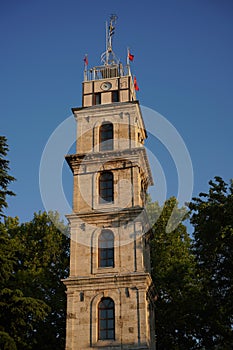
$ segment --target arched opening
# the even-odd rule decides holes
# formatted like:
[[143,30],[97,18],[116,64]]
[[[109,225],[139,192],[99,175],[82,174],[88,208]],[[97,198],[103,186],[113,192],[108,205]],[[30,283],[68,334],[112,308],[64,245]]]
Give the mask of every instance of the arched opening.
[[99,179],[99,202],[100,204],[109,203],[113,202],[114,198],[113,180],[113,176],[112,172],[105,171],[107,172],[101,172]]
[[114,236],[111,230],[102,230],[98,240],[98,266],[101,267],[114,267]]
[[101,340],[114,340],[115,338],[115,308],[114,301],[110,298],[102,298],[98,306],[98,339]]
[[100,151],[114,150],[113,149],[113,124],[109,122],[104,122],[100,127],[99,133]]

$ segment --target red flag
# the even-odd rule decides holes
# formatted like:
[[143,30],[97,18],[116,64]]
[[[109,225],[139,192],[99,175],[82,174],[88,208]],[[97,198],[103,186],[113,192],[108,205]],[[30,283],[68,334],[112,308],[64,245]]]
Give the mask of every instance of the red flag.
[[88,63],[88,59],[87,55],[85,55],[84,59],[84,63],[87,67]]
[[134,59],[134,55],[132,55],[129,51],[128,53],[128,57],[130,61],[133,61]]
[[139,88],[137,82],[136,77],[134,77],[134,87],[136,91],[139,91]]

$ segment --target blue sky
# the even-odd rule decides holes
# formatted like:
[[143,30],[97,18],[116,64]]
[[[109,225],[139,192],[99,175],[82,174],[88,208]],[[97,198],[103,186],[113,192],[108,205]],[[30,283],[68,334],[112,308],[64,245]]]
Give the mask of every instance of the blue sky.
[[[105,22],[111,13],[119,15],[114,40],[114,50],[124,63],[128,45],[135,57],[132,67],[140,88],[138,95],[141,104],[157,111],[169,120],[181,135],[189,151],[193,163],[194,179],[193,196],[208,190],[208,181],[217,175],[222,176],[227,183],[232,176],[233,87],[233,2],[229,0],[179,0],[111,1],[45,0],[36,1],[22,0],[1,1],[0,21],[1,51],[0,59],[1,71],[0,89],[1,117],[0,133],[8,138],[11,173],[18,180],[11,186],[17,196],[9,200],[9,208],[6,213],[12,216],[19,216],[21,221],[30,220],[34,212],[44,209],[40,196],[39,181],[39,168],[41,156],[47,140],[58,125],[71,115],[71,107],[81,106],[81,84],[83,76],[83,56],[88,52],[89,66],[100,64],[100,54],[105,50]],[[166,177],[168,190],[167,197],[177,194],[177,179],[175,168],[165,148],[155,139],[152,144],[153,152],[160,161]],[[67,196],[71,201],[72,175],[64,164],[64,186]]]

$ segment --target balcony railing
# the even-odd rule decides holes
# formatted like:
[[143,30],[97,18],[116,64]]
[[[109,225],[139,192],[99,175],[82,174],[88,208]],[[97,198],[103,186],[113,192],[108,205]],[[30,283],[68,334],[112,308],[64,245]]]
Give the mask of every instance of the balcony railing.
[[118,64],[114,64],[99,66],[94,67],[88,70],[86,68],[84,71],[84,81],[87,81],[105,79],[131,75],[129,65],[124,66],[120,63]]

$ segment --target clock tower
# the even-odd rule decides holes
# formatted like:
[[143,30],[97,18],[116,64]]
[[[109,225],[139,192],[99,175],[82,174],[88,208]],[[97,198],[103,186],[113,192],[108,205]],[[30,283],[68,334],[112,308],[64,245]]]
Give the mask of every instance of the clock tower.
[[129,65],[129,57],[125,68],[112,51],[112,41],[115,29],[116,16],[112,16],[106,26],[106,50],[101,57],[102,65],[88,69],[87,55],[84,60],[85,66],[82,90],[82,106],[72,109],[77,125],[76,154],[67,155],[66,159],[73,173],[73,212],[67,216],[70,226],[71,239],[70,256],[70,277],[64,281],[67,289],[67,319],[66,350],[107,349],[155,349],[154,310],[154,288],[150,274],[150,230],[145,209],[146,190],[153,182],[146,151],[143,144],[147,136]]

